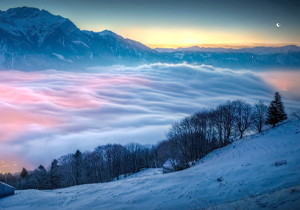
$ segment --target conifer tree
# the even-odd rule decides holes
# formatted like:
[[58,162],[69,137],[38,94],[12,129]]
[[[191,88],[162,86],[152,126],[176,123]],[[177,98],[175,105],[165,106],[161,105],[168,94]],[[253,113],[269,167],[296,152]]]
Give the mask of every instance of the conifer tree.
[[33,174],[33,178],[37,188],[40,189],[49,189],[50,187],[49,179],[47,171],[43,165],[41,165],[36,169],[34,170],[32,176]]
[[279,93],[277,91],[275,94],[275,98],[276,104],[279,114],[278,116],[280,121],[283,121],[287,119],[287,116],[284,110],[284,106],[281,100],[281,97]]
[[26,168],[23,168],[20,174],[21,179],[22,178],[26,178],[28,175],[28,170],[27,172]]
[[82,154],[78,149],[73,156],[74,160],[73,165],[74,175],[75,181],[75,185],[82,184],[82,169],[83,165],[82,163],[83,161]]
[[268,114],[267,123],[273,126],[274,128],[276,125],[276,124],[287,119],[287,116],[284,110],[284,108],[283,103],[282,103],[280,94],[277,92],[276,91],[275,96],[273,102],[272,100],[269,107],[268,108]]
[[61,179],[60,181],[59,168],[58,161],[55,159],[54,159],[51,164],[51,167],[49,173],[50,178],[50,182],[51,188],[53,188],[54,189],[59,187],[60,185]]

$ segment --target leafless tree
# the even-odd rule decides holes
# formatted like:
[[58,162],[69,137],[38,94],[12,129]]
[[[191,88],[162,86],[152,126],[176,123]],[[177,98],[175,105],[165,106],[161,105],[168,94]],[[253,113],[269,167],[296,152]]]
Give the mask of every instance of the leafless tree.
[[252,114],[252,109],[251,105],[242,101],[238,100],[237,101],[233,101],[232,104],[235,108],[234,107],[235,113],[235,118],[236,128],[238,132],[240,140],[242,137],[243,139],[244,133],[251,127],[252,119],[253,121]]
[[267,113],[268,109],[267,105],[266,105],[261,101],[260,101],[254,105],[253,109],[253,113],[252,117],[253,125],[257,132],[260,133],[261,133],[266,122],[267,118]]

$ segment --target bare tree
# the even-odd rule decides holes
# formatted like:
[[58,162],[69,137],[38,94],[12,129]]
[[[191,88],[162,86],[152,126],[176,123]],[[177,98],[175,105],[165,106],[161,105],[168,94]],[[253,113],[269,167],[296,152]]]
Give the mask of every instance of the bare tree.
[[240,140],[242,138],[243,138],[245,132],[250,128],[252,121],[252,109],[251,105],[242,101],[238,100],[237,101],[233,101],[232,104],[235,108],[234,107],[235,113],[235,118],[236,128],[238,132]]
[[219,136],[221,136],[221,141],[223,141],[225,145],[226,144],[230,143],[233,136],[233,132],[235,120],[235,107],[233,103],[231,102],[227,102],[226,104],[218,106],[216,110],[216,115],[218,119],[217,122],[219,130]]
[[262,132],[263,127],[265,124],[267,119],[267,115],[268,107],[261,101],[260,101],[254,105],[252,118],[253,120],[253,125],[257,132],[260,133]]

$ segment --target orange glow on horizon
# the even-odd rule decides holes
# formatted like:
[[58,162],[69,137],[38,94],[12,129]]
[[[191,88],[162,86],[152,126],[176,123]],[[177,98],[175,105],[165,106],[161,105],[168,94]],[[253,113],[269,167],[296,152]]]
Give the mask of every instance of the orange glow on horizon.
[[[272,47],[278,47],[288,45],[296,45],[300,46],[300,42],[287,42],[283,40],[281,41],[275,39],[273,40],[268,36],[262,34],[258,35],[253,32],[245,32],[235,31],[234,29],[226,31],[222,30],[216,30],[185,28],[141,28],[135,27],[137,28],[131,28],[111,29],[115,32],[125,38],[131,39],[142,43],[151,48],[173,48],[188,47],[197,46],[201,47],[224,48],[240,48],[261,46]],[[86,30],[90,30],[98,32],[106,29],[101,27],[96,28],[91,27],[89,28],[83,28]]]
[[32,169],[32,165],[31,165],[16,157],[12,156],[8,157],[4,160],[0,160],[0,173],[13,173],[20,172],[22,168]]

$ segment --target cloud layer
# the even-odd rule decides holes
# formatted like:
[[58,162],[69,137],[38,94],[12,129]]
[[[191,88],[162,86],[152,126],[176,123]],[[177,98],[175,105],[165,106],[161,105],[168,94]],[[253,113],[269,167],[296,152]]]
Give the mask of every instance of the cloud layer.
[[146,144],[152,144],[164,139],[166,133],[173,122],[187,115],[199,110],[213,107],[225,101],[240,98],[252,102],[259,99],[268,100],[272,95],[274,90],[259,77],[250,72],[216,68],[210,66],[181,64],[174,65],[162,64],[154,64],[134,67],[115,66],[111,67],[95,67],[79,73],[54,71],[34,72],[0,71],[0,161],[0,170],[18,170],[21,166],[34,167],[39,164],[48,164],[51,159],[78,149],[89,150],[99,145],[109,143],[119,143],[124,144],[134,142]]

